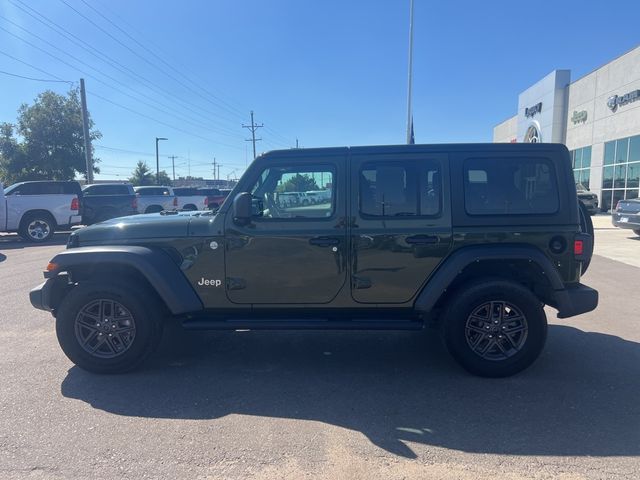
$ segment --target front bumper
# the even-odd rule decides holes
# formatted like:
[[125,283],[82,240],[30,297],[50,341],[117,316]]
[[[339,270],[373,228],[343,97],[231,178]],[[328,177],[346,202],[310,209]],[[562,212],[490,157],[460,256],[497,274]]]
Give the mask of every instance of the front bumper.
[[576,286],[570,287],[560,291],[556,291],[557,306],[558,312],[558,318],[567,318],[589,312],[595,310],[598,304],[598,291],[582,284],[577,284]]
[[612,215],[612,222],[614,226],[621,228],[634,229],[640,229],[640,213],[636,212],[633,213],[615,212]]
[[64,273],[49,278],[44,282],[31,290],[29,294],[30,301],[33,307],[37,309],[55,313],[55,311],[60,301],[72,286],[69,280],[68,274]]
[[29,294],[30,302],[34,308],[46,311],[50,311],[54,310],[50,307],[50,300],[51,284],[53,279],[49,279],[31,290]]
[[584,205],[588,212],[594,214],[598,212],[599,211],[598,206],[598,199],[580,199],[581,203]]

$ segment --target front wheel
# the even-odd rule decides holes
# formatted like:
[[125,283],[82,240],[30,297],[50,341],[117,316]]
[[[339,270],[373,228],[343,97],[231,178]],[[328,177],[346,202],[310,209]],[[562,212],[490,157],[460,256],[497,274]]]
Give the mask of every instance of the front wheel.
[[547,320],[541,303],[531,291],[519,284],[505,280],[487,280],[468,284],[459,289],[450,299],[443,316],[443,331],[445,343],[450,353],[465,369],[474,374],[486,377],[506,377],[527,369],[537,358],[545,345],[547,329]]
[[152,292],[140,292],[140,287],[126,286],[126,282],[110,283],[87,282],[79,284],[71,290],[61,303],[56,318],[56,332],[60,346],[69,359],[81,368],[94,373],[121,373],[135,368],[147,358],[157,345],[161,335],[162,319],[162,311],[158,308]]

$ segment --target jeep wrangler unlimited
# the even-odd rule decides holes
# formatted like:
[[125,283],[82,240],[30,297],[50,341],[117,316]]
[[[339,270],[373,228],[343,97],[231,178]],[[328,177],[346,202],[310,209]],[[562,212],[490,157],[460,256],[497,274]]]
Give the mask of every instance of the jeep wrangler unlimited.
[[[53,257],[45,272],[46,281],[29,293],[34,307],[53,312],[59,342],[66,355],[81,368],[100,373],[122,372],[138,366],[157,346],[165,319],[181,322],[185,329],[421,329],[430,324],[439,325],[448,350],[463,367],[475,374],[494,377],[511,375],[531,365],[543,349],[548,328],[543,305],[551,305],[562,319],[593,310],[597,305],[597,292],[579,282],[589,264],[593,247],[593,227],[578,201],[568,150],[557,144],[462,144],[458,145],[420,145],[286,150],[266,153],[254,161],[218,212],[168,212],[115,219],[75,231],[69,238],[67,250]],[[282,193],[327,190],[326,201],[307,205],[292,205],[278,201]]]

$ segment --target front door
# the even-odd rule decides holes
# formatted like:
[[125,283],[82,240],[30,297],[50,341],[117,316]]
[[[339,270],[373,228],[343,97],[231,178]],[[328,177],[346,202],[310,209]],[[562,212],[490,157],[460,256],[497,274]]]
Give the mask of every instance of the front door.
[[426,280],[446,255],[451,247],[452,237],[447,155],[439,154],[405,154],[401,156],[366,154],[352,155],[351,184],[351,215],[354,219],[351,232],[352,244],[352,271],[351,286],[353,299],[360,303],[404,303],[412,300]]
[[257,210],[247,225],[239,225],[234,221],[232,209],[228,212],[225,224],[226,250],[225,254],[227,295],[230,301],[241,304],[321,304],[330,302],[346,284],[346,207],[345,156],[330,157],[271,159],[262,169],[256,168],[254,177],[248,179],[245,187],[254,197]]

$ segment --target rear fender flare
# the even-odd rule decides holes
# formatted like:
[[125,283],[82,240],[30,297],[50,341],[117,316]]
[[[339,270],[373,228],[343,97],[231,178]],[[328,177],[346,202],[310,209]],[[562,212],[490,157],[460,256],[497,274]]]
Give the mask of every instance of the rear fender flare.
[[[535,263],[549,282],[557,304],[562,302],[561,295],[557,295],[565,288],[561,278],[549,258],[537,248],[513,245],[500,245],[498,246],[488,246],[466,247],[455,252],[441,264],[425,285],[415,301],[414,308],[418,311],[426,313],[431,311],[464,269],[475,262],[491,260],[501,261],[508,260],[523,260]],[[487,276],[491,276],[492,272],[487,272]]]

